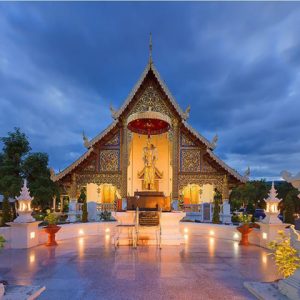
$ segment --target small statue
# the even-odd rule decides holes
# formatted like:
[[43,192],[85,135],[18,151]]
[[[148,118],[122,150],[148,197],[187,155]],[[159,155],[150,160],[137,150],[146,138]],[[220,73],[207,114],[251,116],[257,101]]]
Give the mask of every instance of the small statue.
[[184,113],[183,119],[184,118],[185,121],[189,118],[191,107],[189,104]]
[[215,148],[216,148],[218,140],[218,135],[216,134],[212,140],[211,143],[213,151]]
[[88,149],[89,149],[90,145],[89,146],[89,141],[86,135],[85,134],[84,130],[82,134],[83,139],[84,147]]
[[112,118],[115,120],[117,119],[117,114],[118,112],[114,109],[112,105],[110,103],[110,109]]

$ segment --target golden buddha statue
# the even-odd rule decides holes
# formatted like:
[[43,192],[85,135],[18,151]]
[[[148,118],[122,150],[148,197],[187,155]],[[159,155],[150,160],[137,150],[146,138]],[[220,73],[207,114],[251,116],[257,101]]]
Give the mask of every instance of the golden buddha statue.
[[150,138],[147,139],[147,144],[143,149],[144,172],[144,187],[148,190],[155,190],[155,174],[156,168],[155,170],[155,165],[157,158],[157,154],[156,147],[152,144],[151,143]]

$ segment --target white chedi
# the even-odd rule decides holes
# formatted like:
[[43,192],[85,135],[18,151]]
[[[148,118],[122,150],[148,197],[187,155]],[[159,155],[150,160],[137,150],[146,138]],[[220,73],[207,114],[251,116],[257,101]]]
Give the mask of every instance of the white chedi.
[[264,200],[266,203],[266,216],[262,221],[263,223],[268,224],[281,224],[282,222],[278,217],[279,212],[278,208],[278,204],[283,200],[277,198],[278,193],[277,192],[274,185],[274,182],[272,182],[272,186],[268,194],[268,198],[264,199]]
[[18,205],[17,212],[18,216],[14,221],[14,223],[26,223],[33,222],[36,220],[31,216],[32,212],[31,203],[34,198],[30,196],[30,194],[29,190],[27,186],[27,181],[25,178],[23,186],[21,189],[20,195],[15,199],[18,201]]

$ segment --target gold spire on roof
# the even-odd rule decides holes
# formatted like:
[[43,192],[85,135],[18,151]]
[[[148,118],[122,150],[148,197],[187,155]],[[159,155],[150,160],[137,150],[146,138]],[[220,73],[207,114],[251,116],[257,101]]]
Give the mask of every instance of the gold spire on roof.
[[149,49],[149,62],[151,65],[153,61],[152,60],[152,34],[150,31]]

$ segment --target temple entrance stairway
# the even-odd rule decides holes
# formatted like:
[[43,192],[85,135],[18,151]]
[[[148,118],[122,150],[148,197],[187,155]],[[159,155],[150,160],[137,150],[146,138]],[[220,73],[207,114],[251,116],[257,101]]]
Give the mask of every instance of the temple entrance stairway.
[[186,214],[182,212],[161,212],[159,221],[158,216],[158,212],[140,212],[139,215],[140,218],[138,227],[136,223],[136,211],[128,211],[126,212],[116,212],[116,219],[121,226],[116,228],[117,232],[114,234],[118,236],[118,245],[132,245],[135,237],[138,245],[159,245],[161,241],[161,245],[179,245],[185,242],[180,230],[180,221]]

